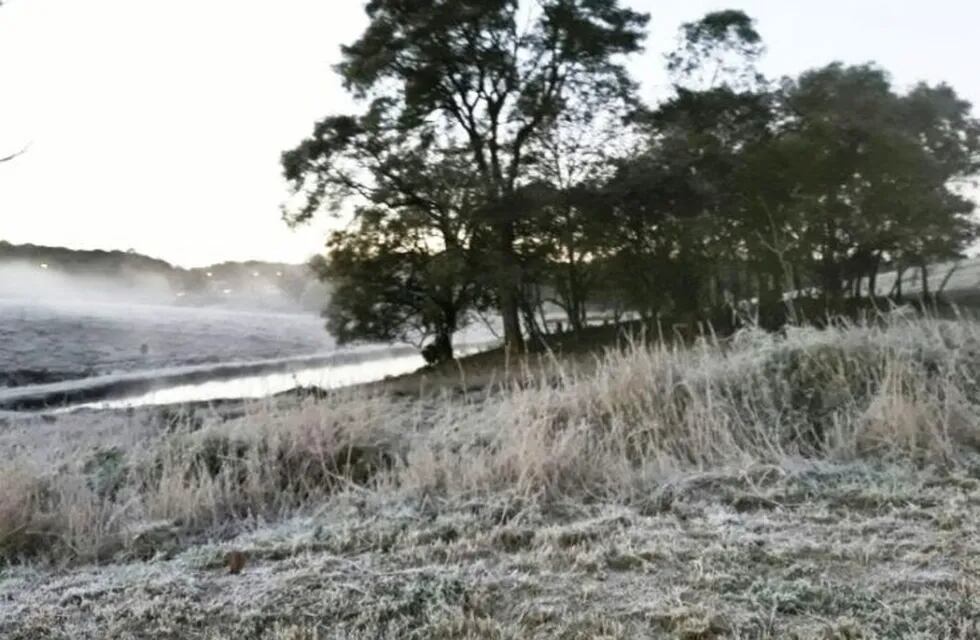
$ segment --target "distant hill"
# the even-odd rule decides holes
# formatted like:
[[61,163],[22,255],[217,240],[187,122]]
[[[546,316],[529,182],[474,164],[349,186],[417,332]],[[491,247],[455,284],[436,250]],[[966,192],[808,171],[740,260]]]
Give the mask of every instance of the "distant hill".
[[327,287],[318,282],[307,265],[255,261],[222,263],[200,268],[187,269],[132,251],[79,250],[29,244],[17,245],[0,240],[0,295],[30,296],[39,298],[69,295],[111,299],[115,301],[154,302],[201,306],[217,306],[270,311],[319,311],[324,305],[328,295]]
[[19,261],[25,261],[46,264],[63,271],[87,275],[115,275],[122,271],[133,270],[146,273],[156,273],[165,275],[176,269],[170,263],[134,252],[94,250],[77,250],[60,247],[52,247],[29,244],[17,245],[4,241],[0,241],[0,264]]

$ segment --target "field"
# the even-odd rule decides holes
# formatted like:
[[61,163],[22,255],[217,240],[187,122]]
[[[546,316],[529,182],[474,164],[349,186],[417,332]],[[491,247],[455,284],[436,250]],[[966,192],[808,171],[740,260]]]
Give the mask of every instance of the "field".
[[[980,326],[969,322],[894,316],[881,324],[767,334],[748,329],[723,342],[702,341],[688,349],[639,344],[595,358],[516,361],[506,373],[459,369],[459,389],[393,393],[378,385],[319,396],[287,396],[245,405],[237,415],[163,409],[23,419],[0,427],[0,509],[0,638],[60,638],[602,638],[976,638],[980,634]],[[227,553],[245,554],[242,573],[227,572]]]
[[203,308],[74,301],[42,303],[0,298],[0,387],[65,380],[103,374],[211,363],[310,355],[332,349],[333,343],[316,314],[278,314]]

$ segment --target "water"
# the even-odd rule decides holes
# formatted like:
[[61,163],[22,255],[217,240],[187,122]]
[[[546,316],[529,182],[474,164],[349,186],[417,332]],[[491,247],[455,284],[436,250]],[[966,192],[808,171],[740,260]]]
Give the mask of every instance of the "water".
[[138,395],[116,400],[84,403],[66,408],[70,411],[83,408],[108,409],[171,404],[234,398],[262,398],[300,387],[316,387],[324,389],[333,389],[381,380],[388,376],[393,376],[414,372],[426,364],[420,355],[414,354],[334,366],[308,368],[289,372],[257,375],[163,388]]
[[[34,411],[86,407],[122,407],[267,396],[305,385],[329,389],[375,381],[416,370],[425,364],[416,350],[405,346],[378,345],[338,348],[315,314],[270,313],[146,304],[125,304],[100,301],[0,299],[0,411]],[[472,326],[455,338],[460,345],[487,345],[493,336],[482,327]]]

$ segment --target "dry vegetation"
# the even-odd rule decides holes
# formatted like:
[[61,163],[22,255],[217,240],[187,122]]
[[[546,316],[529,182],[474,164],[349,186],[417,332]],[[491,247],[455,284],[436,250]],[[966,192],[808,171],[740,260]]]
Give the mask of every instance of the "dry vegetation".
[[[154,412],[79,415],[0,426],[0,637],[7,638],[579,638],[975,638],[980,631],[980,327],[973,322],[892,318],[881,324],[824,330],[792,329],[782,336],[746,331],[721,344],[707,339],[689,349],[637,346],[587,362],[547,362],[528,368],[504,387],[413,396],[350,390],[286,407],[264,402],[232,420]],[[237,576],[223,567],[232,550],[243,551],[248,562]]]

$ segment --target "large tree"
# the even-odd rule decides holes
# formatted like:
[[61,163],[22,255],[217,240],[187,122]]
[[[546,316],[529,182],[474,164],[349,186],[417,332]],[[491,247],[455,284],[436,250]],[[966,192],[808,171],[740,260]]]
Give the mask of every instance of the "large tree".
[[[486,247],[489,267],[494,271],[496,297],[508,349],[522,348],[519,314],[522,271],[518,225],[528,209],[520,191],[530,179],[535,156],[530,152],[540,137],[573,105],[613,103],[632,100],[635,87],[622,66],[622,56],[641,50],[647,16],[619,6],[618,0],[540,0],[529,4],[514,0],[370,0],[366,9],[371,23],[352,45],[343,47],[343,60],[337,69],[352,92],[375,105],[383,104],[397,130],[406,137],[426,137],[431,145],[465,149],[481,187],[480,221],[490,237]],[[301,174],[293,171],[294,184],[315,207],[324,190],[304,190],[301,183],[324,167],[310,162]]]
[[675,94],[636,118],[645,141],[638,153],[617,162],[616,176],[607,183],[607,233],[613,234],[614,259],[609,262],[621,290],[644,316],[668,311],[683,315],[696,314],[706,306],[719,304],[720,270],[746,258],[745,246],[735,235],[736,175],[744,161],[747,150],[769,136],[773,102],[753,66],[763,47],[752,20],[739,10],[708,13],[702,20],[682,25],[680,47],[667,58],[675,79]]
[[362,214],[355,230],[334,232],[328,242],[329,258],[317,257],[312,262],[313,271],[332,284],[332,294],[325,312],[328,328],[340,345],[363,340],[408,342],[417,345],[431,365],[453,359],[453,334],[469,321],[469,312],[477,306],[479,293],[474,271],[465,252],[444,246],[433,248],[424,226],[405,225],[405,219],[391,218],[380,212]]
[[476,245],[484,241],[476,224],[475,212],[483,196],[460,151],[437,146],[435,129],[406,134],[391,122],[391,110],[379,101],[363,117],[331,117],[318,124],[314,136],[282,157],[286,176],[302,193],[300,205],[286,214],[291,223],[303,222],[317,213],[323,204],[331,204],[339,211],[342,202],[353,202],[353,218],[344,230],[332,234],[327,244],[327,257],[314,261],[315,272],[335,288],[326,312],[329,329],[341,343],[359,340],[406,340],[418,343],[433,338],[426,350],[435,362],[453,358],[452,334],[465,323],[471,310],[483,299],[484,284],[477,265],[481,254]]
[[956,256],[975,235],[975,224],[969,219],[975,204],[955,192],[955,183],[976,172],[978,153],[978,122],[969,116],[969,104],[958,99],[950,88],[921,86],[905,96],[894,92],[886,72],[872,65],[853,66],[834,64],[806,73],[784,87],[779,127],[768,153],[777,160],[770,163],[771,207],[781,213],[775,224],[796,240],[798,261],[808,267],[828,303],[835,308],[845,295],[857,295],[861,279],[868,278],[872,291],[878,266],[883,259],[898,260],[921,266],[930,261]]
[[615,161],[632,156],[638,139],[634,127],[625,122],[627,114],[607,107],[603,112],[582,113],[571,109],[540,137],[534,148],[536,160],[532,172],[537,180],[525,189],[528,202],[533,205],[533,213],[519,229],[524,251],[530,255],[530,287],[546,295],[537,297],[558,306],[565,312],[569,327],[576,332],[586,326],[588,304],[593,301],[605,276],[603,265],[612,248],[608,242],[614,237],[606,232],[608,199],[602,193],[602,183],[614,173]]
[[980,156],[978,125],[968,105],[949,86],[919,86],[905,96],[894,91],[886,74],[874,65],[848,67],[836,63],[773,86],[752,71],[763,46],[750,18],[739,12],[725,10],[683,27],[682,46],[669,60],[678,80],[675,95],[640,117],[648,139],[643,151],[621,163],[614,179],[607,184],[610,220],[622,291],[640,311],[650,314],[666,308],[683,313],[703,310],[705,301],[757,299],[779,320],[784,292],[818,289],[830,311],[840,310],[844,297],[862,295],[863,281],[874,292],[877,272],[883,261],[924,270],[930,262],[956,257],[976,235],[972,203],[956,188],[976,173]]

